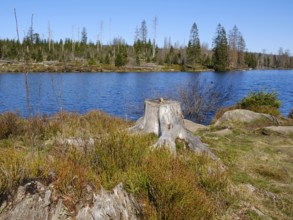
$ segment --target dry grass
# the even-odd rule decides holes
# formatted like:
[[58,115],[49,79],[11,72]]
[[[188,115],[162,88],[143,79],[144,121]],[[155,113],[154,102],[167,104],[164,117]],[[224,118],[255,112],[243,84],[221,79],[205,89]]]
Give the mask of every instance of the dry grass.
[[[244,125],[233,129],[233,134],[223,137],[218,137],[207,131],[200,131],[200,135],[227,167],[227,172],[221,172],[216,162],[210,160],[206,157],[197,155],[185,149],[181,142],[177,142],[178,153],[175,157],[165,150],[150,150],[149,146],[156,142],[156,135],[139,135],[133,136],[129,134],[127,129],[132,123],[111,117],[101,112],[94,111],[83,115],[72,113],[65,113],[49,117],[36,117],[31,119],[30,126],[33,139],[28,132],[28,122],[14,114],[10,113],[0,116],[2,126],[0,144],[0,197],[4,198],[8,194],[12,192],[17,186],[31,180],[38,180],[47,185],[51,184],[57,197],[66,197],[72,207],[83,201],[86,185],[91,185],[96,191],[102,186],[107,189],[111,189],[119,183],[123,181],[126,190],[134,195],[143,207],[145,219],[260,219],[270,217],[274,219],[291,219],[293,203],[292,197],[293,191],[293,137],[274,134],[268,135],[263,135],[260,129],[255,129],[264,124],[250,125]],[[84,141],[78,146],[67,144],[63,141],[73,137]],[[94,144],[88,144],[89,137],[94,140]],[[260,211],[265,216],[260,216]]]
[[[269,217],[273,219],[293,219],[293,200],[291,195],[293,194],[293,137],[275,134],[267,135],[263,135],[259,129],[255,129],[254,125],[241,126],[243,127],[233,129],[233,134],[225,137],[216,137],[206,132],[200,134],[203,138],[205,142],[209,143],[211,147],[224,162],[229,169],[229,178],[232,182],[230,189],[232,194],[237,198],[227,212],[225,218],[232,219],[238,217],[242,219],[266,219]],[[261,216],[258,211],[265,215]]]
[[[50,117],[36,117],[30,120],[31,135],[28,131],[29,122],[11,113],[1,115],[1,121],[7,128],[0,140],[0,196],[3,197],[13,191],[19,185],[31,180],[38,180],[47,185],[51,183],[57,196],[66,197],[73,207],[84,198],[84,190],[88,184],[97,190],[102,186],[107,189],[111,189],[120,182],[124,183],[126,190],[135,195],[143,206],[146,218],[153,219],[209,219],[222,216],[228,207],[227,180],[226,173],[220,173],[216,163],[203,156],[199,156],[187,151],[181,150],[176,157],[165,150],[150,151],[149,146],[156,142],[157,137],[153,135],[130,135],[127,129],[132,123],[111,117],[103,113],[95,111],[82,115],[71,113],[64,113]],[[78,146],[70,145],[63,141],[72,136],[84,142]],[[90,144],[86,141],[92,138],[95,144]]]

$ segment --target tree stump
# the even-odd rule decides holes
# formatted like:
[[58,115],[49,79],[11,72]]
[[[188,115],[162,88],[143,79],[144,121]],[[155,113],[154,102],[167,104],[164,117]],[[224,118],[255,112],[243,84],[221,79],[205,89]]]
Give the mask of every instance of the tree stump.
[[161,99],[145,100],[145,112],[144,116],[137,120],[136,125],[129,129],[134,133],[154,133],[159,136],[159,140],[152,146],[157,148],[162,146],[170,148],[171,151],[175,153],[176,151],[176,146],[175,142],[177,138],[185,141],[190,149],[199,153],[207,153],[211,158],[215,159],[215,156],[210,150],[206,144],[202,143],[199,137],[195,136],[189,131],[185,128],[184,123],[181,107],[179,102],[171,100],[165,100]]

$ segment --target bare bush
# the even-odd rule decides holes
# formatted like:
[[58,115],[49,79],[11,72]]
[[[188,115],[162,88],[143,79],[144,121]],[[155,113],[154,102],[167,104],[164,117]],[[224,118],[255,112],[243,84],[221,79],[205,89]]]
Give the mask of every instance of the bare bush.
[[231,87],[225,87],[228,89],[224,89],[219,85],[215,84],[206,80],[201,80],[197,77],[196,80],[187,82],[179,87],[179,101],[181,102],[182,106],[183,113],[185,117],[193,121],[200,123],[205,123],[209,120],[216,110],[223,106],[224,102],[228,100],[230,96]]
[[289,118],[293,119],[293,107],[290,113],[289,112],[288,118]]

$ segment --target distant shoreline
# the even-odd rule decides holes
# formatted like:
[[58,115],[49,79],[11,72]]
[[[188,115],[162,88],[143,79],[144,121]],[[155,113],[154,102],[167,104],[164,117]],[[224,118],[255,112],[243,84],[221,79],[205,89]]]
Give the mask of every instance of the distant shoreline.
[[[91,72],[119,72],[123,73],[134,72],[204,72],[214,71],[216,70],[207,68],[192,70],[194,69],[187,69],[181,65],[159,65],[151,63],[147,63],[139,66],[135,65],[128,65],[120,67],[117,67],[113,65],[101,64],[103,65],[89,65],[86,63],[81,63],[77,64],[73,62],[67,63],[65,64],[61,62],[55,61],[45,62],[32,63],[26,64],[26,71],[31,73],[48,72],[56,73],[61,72],[74,72],[79,73],[86,72],[90,73]],[[21,73],[25,72],[23,62],[4,60],[0,60],[0,73]],[[256,70],[256,69],[246,68],[247,69],[242,69],[228,70],[231,71],[237,71]],[[258,70],[292,70],[290,69],[275,69],[272,68],[268,69],[257,69]]]
[[[85,62],[83,63],[78,63],[70,62],[65,64],[61,62],[55,61],[51,61],[49,62],[44,62],[32,63],[26,64],[26,71],[29,72],[172,72],[191,71],[185,69],[180,65],[159,65],[151,63],[147,63],[139,66],[137,65],[128,65],[120,67],[117,67],[113,65],[102,64],[100,65],[90,65]],[[22,62],[14,61],[5,61],[1,60],[0,63],[0,73],[5,73],[12,72],[19,73],[24,72],[24,65]],[[197,69],[190,72],[214,71],[213,69]]]

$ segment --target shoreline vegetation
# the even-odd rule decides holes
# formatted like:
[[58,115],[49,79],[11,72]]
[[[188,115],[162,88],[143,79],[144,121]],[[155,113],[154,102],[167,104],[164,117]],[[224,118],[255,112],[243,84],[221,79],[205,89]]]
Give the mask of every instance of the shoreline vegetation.
[[[90,65],[86,63],[78,61],[68,63],[64,66],[63,62],[53,61],[43,61],[45,62],[32,63],[26,64],[26,70],[30,70],[27,72],[34,73],[47,72],[51,73],[70,72],[79,73],[85,72],[89,73],[100,72],[119,72],[123,73],[134,72],[202,72],[215,71],[214,69],[210,68],[188,69],[181,65],[174,65],[176,64],[168,65],[162,65],[151,63],[147,63],[139,66],[135,65],[126,65],[121,67],[117,67],[114,65],[109,64],[95,65]],[[0,60],[0,73],[21,73],[25,72],[25,70],[22,62],[19,62],[11,60]],[[292,70],[292,68],[261,68],[257,70]],[[256,70],[251,68],[243,68],[239,69],[229,70],[231,71],[239,71]]]
[[[211,71],[215,70],[206,68],[194,70],[187,70],[183,69],[181,65],[161,65],[152,63],[148,63],[140,66],[134,65],[126,65],[121,67],[117,67],[114,65],[109,64],[93,65],[89,65],[89,64],[77,61],[68,63],[64,66],[63,62],[53,61],[44,61],[46,62],[33,63],[27,64],[26,68],[32,73],[37,72],[169,72],[192,71],[196,72]],[[6,61],[0,60],[0,73],[23,73],[24,71],[23,63],[14,61]]]

